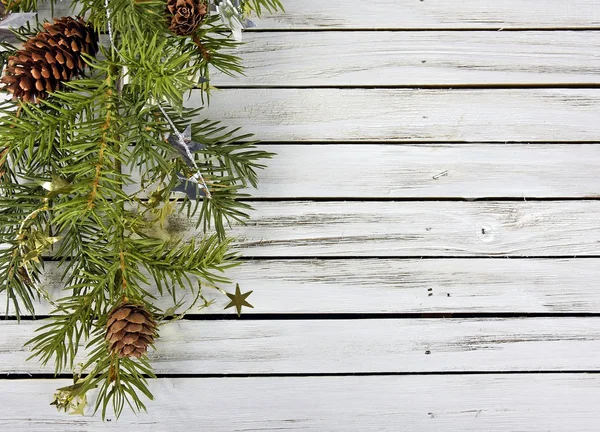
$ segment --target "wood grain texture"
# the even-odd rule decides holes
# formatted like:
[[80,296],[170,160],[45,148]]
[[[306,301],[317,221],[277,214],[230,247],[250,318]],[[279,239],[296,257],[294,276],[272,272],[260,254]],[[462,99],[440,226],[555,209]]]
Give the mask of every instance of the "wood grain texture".
[[424,28],[428,29],[447,28],[475,29],[480,28],[496,29],[509,28],[531,28],[600,27],[600,6],[595,0],[533,0],[526,2],[515,0],[494,1],[490,0],[438,0],[434,1],[390,0],[372,0],[366,4],[359,0],[337,1],[302,0],[287,0],[283,3],[287,12],[274,15],[265,15],[262,19],[254,20],[259,28],[284,29],[325,29],[329,28],[348,29],[405,29]]
[[[259,187],[244,190],[254,198],[295,198],[299,199],[326,198],[336,199],[345,198],[393,199],[398,198],[516,198],[520,199],[539,198],[595,198],[600,196],[600,145],[592,144],[422,144],[374,144],[370,145],[340,144],[279,144],[259,145],[258,149],[276,153],[275,157],[267,162],[267,168],[258,172]],[[126,189],[135,194],[139,189],[139,172],[133,172],[133,184]],[[148,187],[145,192],[154,190]]]
[[[203,115],[214,120],[222,120],[226,125],[242,127],[244,132],[254,133],[257,139],[275,141],[339,140],[346,141],[374,140],[381,141],[490,141],[495,142],[518,141],[596,141],[600,136],[600,89],[477,89],[473,90],[411,89],[228,89],[212,93],[211,105]],[[186,105],[193,107],[201,106],[199,94],[194,92]]]
[[600,68],[600,32],[562,31],[540,32],[325,32],[249,33],[245,38],[245,43],[236,52],[246,67],[245,76],[231,77],[224,74],[213,74],[210,81],[212,85],[255,86],[324,86],[429,85],[569,84],[574,83],[598,83],[600,79],[597,72]]
[[[257,202],[246,227],[234,227],[231,234],[238,237],[241,250],[247,257],[354,256],[529,256],[585,256],[600,254],[600,227],[595,216],[600,212],[600,201],[518,202]],[[169,228],[172,235],[194,236],[194,222],[178,217],[173,219]]]
[[[148,355],[156,372],[163,374],[266,374],[279,373],[283,374],[437,372],[550,370],[555,371],[598,370],[600,353],[600,318],[529,318],[475,319],[391,319],[331,320],[181,321],[160,326],[156,349]],[[0,326],[3,336],[0,346],[0,373],[53,373],[53,364],[43,367],[34,361],[26,362],[30,352],[22,346],[44,322],[3,321]]]
[[407,430],[430,432],[467,432],[521,430],[532,432],[595,432],[600,416],[595,402],[600,396],[600,377],[595,374],[558,374],[552,375],[400,376],[365,377],[321,377],[194,379],[161,379],[150,382],[157,399],[149,404],[149,414],[132,415],[126,411],[118,421],[103,422],[97,417],[64,416],[50,406],[51,396],[56,387],[70,385],[69,380],[30,380],[0,381],[0,391],[4,395],[0,413],[0,422],[13,432],[20,432],[81,431],[92,432],[144,430],[150,432],[163,432],[167,430],[186,430],[219,432],[273,430],[349,432],[380,431],[397,432],[400,425]]
[[[229,270],[226,275],[246,290],[254,290],[250,300],[255,309],[246,308],[243,314],[266,313],[436,313],[442,312],[529,313],[543,312],[566,313],[579,312],[596,313],[600,308],[600,292],[593,281],[600,280],[600,267],[596,259],[438,259],[432,260],[390,259],[324,260],[254,260],[245,262],[237,268]],[[63,287],[60,282],[62,270],[50,261],[45,267],[45,273],[40,286],[49,292],[52,298],[59,298]],[[206,299],[215,301],[214,305],[201,311],[194,309],[192,313],[223,314],[234,314],[233,309],[223,310],[228,302],[226,297],[212,290],[205,290]],[[159,297],[157,305],[166,309],[172,305],[172,299]],[[45,302],[37,306],[37,314],[48,314],[52,310]],[[6,297],[0,294],[0,304],[6,304]],[[232,292],[232,287],[223,286]],[[188,296],[187,303],[193,300]]]
[[133,415],[126,411],[118,421],[103,422],[97,417],[65,416],[49,405],[54,388],[71,384],[68,380],[0,380],[0,392],[4,395],[0,413],[0,423],[13,432],[53,432],[58,429],[62,432],[86,431],[93,432],[142,430],[149,432],[163,432],[167,430],[183,430],[219,432],[273,430],[328,432],[369,431],[396,432],[400,429],[424,432],[504,432],[508,431],[547,432],[596,432],[600,416],[596,401],[600,396],[600,377],[596,374],[553,374],[547,375],[406,376],[352,377],[229,378],[225,379],[161,379],[152,381],[150,386],[156,397],[155,402],[148,402],[149,414]]
[[600,190],[600,145],[556,144],[467,144],[461,145],[427,144],[405,145],[346,145],[265,145],[260,148],[278,154],[269,162],[267,168],[259,173],[259,187],[248,191],[254,197],[283,198],[439,198],[456,198],[509,197],[523,198],[544,197],[599,197]]

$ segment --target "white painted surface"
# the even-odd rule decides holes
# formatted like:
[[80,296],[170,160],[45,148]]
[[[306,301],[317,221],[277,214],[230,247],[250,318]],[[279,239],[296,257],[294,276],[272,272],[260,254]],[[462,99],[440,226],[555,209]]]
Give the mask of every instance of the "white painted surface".
[[[473,318],[469,319],[390,319],[312,320],[204,321],[180,321],[159,327],[160,338],[150,356],[157,374],[304,374],[492,371],[496,372],[542,370],[563,371],[579,371],[598,370],[600,353],[600,318],[542,318],[490,319]],[[1,322],[0,329],[4,337],[0,346],[0,374],[54,372],[53,364],[43,367],[33,362],[25,362],[30,353],[23,345],[43,323],[29,322]]]
[[[538,202],[533,201],[493,202],[327,202],[293,201],[289,202],[256,202],[247,226],[233,228],[232,234],[238,236],[243,255],[250,257],[353,256],[513,256],[573,256],[600,255],[600,225],[595,217],[600,211],[600,201],[560,201]],[[171,227],[173,235],[192,235],[193,220],[173,219]]]
[[600,67],[600,32],[555,31],[529,32],[380,32],[336,32],[249,33],[246,37],[247,43],[236,52],[247,66],[244,77],[230,77],[223,74],[213,76],[211,83],[215,85],[252,86],[260,85],[309,86],[422,85],[458,85],[599,83],[598,71]]
[[[231,89],[216,91],[205,114],[211,119],[224,121],[226,125],[246,127],[251,124],[257,139],[275,141],[339,140],[346,141],[374,140],[381,141],[488,141],[495,142],[518,141],[595,141],[600,135],[600,88],[588,89],[489,89],[461,90],[431,89],[424,90],[406,89]],[[200,99],[193,94],[188,106],[200,106]]]
[[[593,313],[600,310],[600,291],[594,281],[600,280],[600,267],[595,259],[476,259],[378,259],[340,259],[300,259],[250,260],[226,273],[232,280],[238,282],[244,291],[254,291],[249,300],[255,308],[243,310],[245,315],[260,313],[436,313],[444,312],[523,313]],[[51,262],[46,264],[46,276],[40,285],[55,299],[61,296],[60,270]],[[194,309],[192,313],[221,314],[235,314],[233,309],[223,310],[229,299],[208,288],[205,292],[206,299],[215,301],[214,305],[204,310]],[[50,313],[51,309],[46,303],[39,303],[37,313],[41,315]],[[171,298],[162,298],[157,304],[164,308],[172,306]],[[0,304],[6,304],[6,298],[0,295]],[[233,286],[224,286],[228,291],[233,291]],[[189,305],[191,299],[189,295],[185,297]]]
[[284,198],[482,198],[502,197],[525,198],[545,197],[600,197],[600,146],[595,144],[476,144],[353,145],[265,145],[261,148],[278,154],[259,175],[259,189],[249,191],[253,197]]
[[[600,196],[600,146],[595,144],[488,144],[484,143],[464,144],[363,144],[350,143],[346,144],[262,144],[257,148],[277,154],[259,174],[259,187],[245,190],[254,198],[297,198],[301,199],[320,198],[380,198],[384,199],[407,198],[514,198],[518,199],[541,198],[595,198]],[[127,190],[133,193],[139,190],[136,180]],[[139,173],[133,173],[133,178],[139,180]]]
[[384,28],[399,29],[422,28],[426,29],[449,28],[488,28],[492,29],[533,28],[600,27],[600,6],[596,0],[531,0],[526,2],[519,0],[505,0],[501,1],[487,0],[425,0],[421,1],[409,0],[372,0],[367,3],[361,0],[330,1],[312,0],[285,0],[286,13],[268,16],[256,21],[260,28],[289,29],[321,29],[325,28],[358,29]]
[[310,377],[183,379],[161,379],[150,383],[157,400],[149,404],[149,412],[136,417],[126,412],[120,420],[103,423],[99,418],[67,416],[48,409],[54,387],[71,384],[69,380],[54,380],[0,381],[0,392],[3,396],[0,412],[0,421],[7,430],[18,432],[70,432],[79,431],[92,432],[141,430],[152,432],[179,430],[222,432],[243,431],[282,430],[321,432],[376,431],[395,432],[402,430],[425,432],[453,431],[468,432],[497,432],[516,431],[539,432],[596,432],[600,417],[600,411],[594,407],[600,395],[600,380],[597,375],[573,374],[553,374],[549,375],[514,375]]

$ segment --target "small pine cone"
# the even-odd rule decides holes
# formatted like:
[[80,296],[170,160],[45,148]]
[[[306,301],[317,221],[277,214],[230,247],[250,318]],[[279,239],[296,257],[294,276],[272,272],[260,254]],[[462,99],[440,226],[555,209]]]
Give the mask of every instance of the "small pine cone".
[[206,0],[167,0],[166,12],[170,30],[177,35],[184,36],[192,34],[200,25],[200,24],[208,12],[208,8]]
[[61,88],[61,82],[69,80],[83,72],[85,64],[83,60],[82,54],[94,56],[98,51],[98,36],[91,26],[87,24],[80,18],[63,17],[59,19],[55,18],[53,23],[44,23],[44,29],[35,36],[26,41],[22,48],[9,57],[4,75],[0,80],[4,85],[4,90],[13,94],[13,100],[20,99],[27,102],[34,102],[46,98],[48,94]]
[[139,358],[146,353],[149,345],[153,344],[157,334],[156,323],[152,317],[151,313],[146,310],[140,305],[125,302],[119,306],[110,313],[106,326],[106,334],[105,339],[109,344],[109,348],[111,352],[116,354],[120,357],[134,357]]

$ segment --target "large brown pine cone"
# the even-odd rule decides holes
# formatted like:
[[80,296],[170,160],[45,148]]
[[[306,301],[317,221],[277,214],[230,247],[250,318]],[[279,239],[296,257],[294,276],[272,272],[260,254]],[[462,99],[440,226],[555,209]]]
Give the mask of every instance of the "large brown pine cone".
[[29,102],[36,102],[40,99],[46,98],[48,94],[61,88],[61,82],[69,80],[83,72],[85,64],[81,54],[93,56],[98,52],[98,36],[91,26],[87,24],[80,18],[63,17],[54,19],[54,23],[44,23],[44,30],[25,42],[24,46],[8,59],[5,74],[0,80],[4,85],[4,90],[13,94],[13,99],[19,99]]
[[167,3],[166,12],[170,30],[174,33],[178,35],[184,36],[192,34],[200,25],[201,22],[208,12],[208,8],[206,0],[168,0]]
[[145,354],[149,345],[153,344],[157,334],[156,323],[153,318],[151,313],[146,310],[143,306],[131,303],[123,303],[110,313],[106,326],[106,333],[105,338],[109,345],[110,351],[120,357],[134,357],[138,358]]

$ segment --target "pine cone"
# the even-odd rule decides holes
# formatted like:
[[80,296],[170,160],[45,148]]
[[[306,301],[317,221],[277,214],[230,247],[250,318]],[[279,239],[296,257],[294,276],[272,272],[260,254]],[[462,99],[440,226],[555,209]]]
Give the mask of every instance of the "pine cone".
[[110,313],[106,326],[106,334],[105,339],[109,343],[111,352],[119,355],[119,357],[134,357],[139,358],[147,352],[148,345],[154,344],[154,340],[157,336],[156,323],[152,317],[151,313],[145,310],[143,306],[131,303],[123,303]]
[[86,24],[81,18],[64,17],[59,19],[55,18],[53,23],[44,23],[44,30],[25,42],[24,46],[8,59],[5,74],[0,80],[4,85],[4,90],[13,94],[13,100],[21,99],[27,102],[36,102],[40,99],[46,98],[48,94],[61,88],[61,82],[69,80],[83,72],[85,65],[81,54],[94,56],[98,51],[98,36],[91,26]]
[[167,0],[166,12],[170,30],[174,33],[181,36],[191,35],[200,25],[201,22],[208,13],[208,9],[206,0]]

